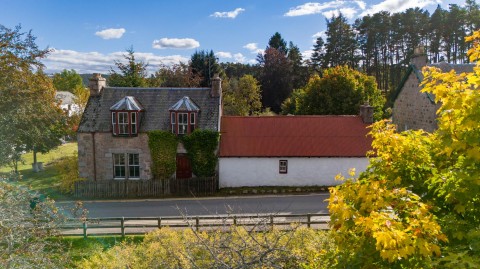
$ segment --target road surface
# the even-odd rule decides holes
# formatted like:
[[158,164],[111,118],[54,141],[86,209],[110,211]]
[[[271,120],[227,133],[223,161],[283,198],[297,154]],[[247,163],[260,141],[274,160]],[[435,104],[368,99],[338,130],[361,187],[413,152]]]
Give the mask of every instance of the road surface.
[[[266,213],[287,214],[328,213],[327,207],[328,203],[324,200],[329,197],[329,193],[319,193],[315,194],[295,195],[259,196],[224,197],[204,198],[153,199],[147,200],[103,201],[85,201],[84,206],[88,211],[88,218],[122,217],[155,217],[178,216],[195,216],[225,214],[268,214]],[[64,208],[72,207],[73,202],[58,202],[59,207]]]

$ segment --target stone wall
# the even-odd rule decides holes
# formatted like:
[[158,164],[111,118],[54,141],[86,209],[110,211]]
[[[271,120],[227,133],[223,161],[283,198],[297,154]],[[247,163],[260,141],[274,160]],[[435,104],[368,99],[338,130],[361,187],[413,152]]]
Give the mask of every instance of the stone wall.
[[151,160],[150,151],[148,147],[148,138],[147,134],[141,133],[136,137],[115,137],[110,133],[78,133],[78,152],[80,176],[89,180],[113,180],[113,162],[112,153],[135,153],[139,154],[140,170],[140,179],[151,179]]
[[410,129],[416,130],[421,129],[428,132],[432,132],[437,129],[436,112],[438,105],[433,104],[427,96],[427,94],[420,92],[419,82],[413,71],[405,83],[394,104],[393,111],[393,115],[392,119],[394,124],[396,124],[399,131]]

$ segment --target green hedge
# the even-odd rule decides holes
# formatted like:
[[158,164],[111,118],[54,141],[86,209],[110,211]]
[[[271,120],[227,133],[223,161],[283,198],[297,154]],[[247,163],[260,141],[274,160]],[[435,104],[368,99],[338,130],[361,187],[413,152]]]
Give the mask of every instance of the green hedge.
[[200,130],[198,129],[189,135],[183,137],[183,143],[188,154],[192,167],[192,171],[196,176],[201,177],[207,177],[214,176],[218,158],[215,153],[218,143],[219,137],[219,133],[214,131],[206,130]]
[[152,170],[153,178],[157,180],[161,180],[170,178],[170,176],[176,172],[176,153],[177,149],[178,141],[176,136],[170,132],[162,131],[152,131],[147,134],[149,139],[148,144],[150,151],[152,160],[152,164],[151,168]]

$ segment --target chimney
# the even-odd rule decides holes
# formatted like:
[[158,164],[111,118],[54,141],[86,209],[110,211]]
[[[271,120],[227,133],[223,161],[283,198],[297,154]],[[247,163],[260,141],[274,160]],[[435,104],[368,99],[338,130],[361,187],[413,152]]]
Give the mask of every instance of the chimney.
[[368,124],[374,123],[373,122],[373,107],[369,105],[368,101],[364,103],[366,104],[360,106],[360,116],[362,119],[363,123]]
[[211,91],[210,93],[211,97],[220,97],[222,93],[221,82],[221,78],[220,78],[218,73],[217,72],[211,80]]
[[416,68],[420,70],[422,69],[422,67],[426,66],[427,62],[427,57],[425,51],[425,47],[422,45],[420,45],[414,49],[414,53],[412,56],[411,60],[411,64],[415,65]]
[[97,96],[101,94],[101,92],[106,85],[106,79],[102,77],[100,73],[93,73],[92,79],[91,77],[89,80],[90,97],[91,96]]

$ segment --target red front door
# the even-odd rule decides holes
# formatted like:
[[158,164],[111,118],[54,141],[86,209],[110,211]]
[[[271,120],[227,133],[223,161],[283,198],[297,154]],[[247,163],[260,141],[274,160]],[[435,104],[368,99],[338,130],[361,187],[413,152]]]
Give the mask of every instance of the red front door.
[[176,174],[176,178],[179,179],[191,178],[192,176],[192,171],[190,161],[188,158],[189,157],[185,154],[177,154],[177,162],[176,166],[177,166]]

